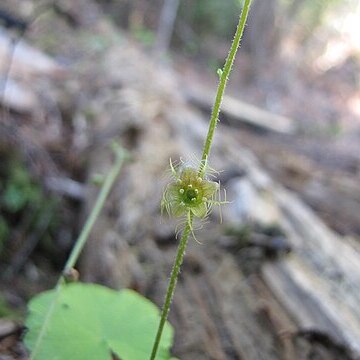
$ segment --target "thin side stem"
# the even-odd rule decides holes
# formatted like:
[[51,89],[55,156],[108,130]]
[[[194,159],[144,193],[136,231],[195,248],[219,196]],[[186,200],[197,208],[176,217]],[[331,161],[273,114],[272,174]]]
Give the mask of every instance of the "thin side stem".
[[[178,248],[177,253],[174,264],[172,269],[169,283],[165,299],[164,305],[162,309],[161,317],[158,329],[152,351],[151,355],[150,360],[155,360],[156,355],[160,342],[162,334],[163,329],[167,318],[174,293],[180,268],[182,264],[189,235],[191,231],[192,224],[188,223],[185,228],[182,235]],[[191,221],[192,223],[192,216]]]
[[74,267],[94,225],[96,220],[105,204],[105,202],[116,179],[119,173],[126,156],[125,150],[121,149],[118,145],[114,145],[116,155],[116,159],[115,163],[108,174],[99,193],[94,206],[78,238],[77,239],[69,257],[64,267],[64,269],[56,285],[53,298],[48,309],[32,352],[31,352],[29,360],[34,360],[36,357],[45,334],[52,315],[55,309],[56,303],[60,294],[60,290],[65,283],[64,275]]
[[199,176],[203,176],[205,172],[206,168],[206,164],[209,156],[212,143],[216,126],[219,120],[218,118],[224,93],[235,58],[238,49],[240,45],[240,41],[244,30],[250,6],[252,0],[245,0],[241,15],[239,20],[232,44],[228,55],[225,62],[223,69],[221,73],[216,95],[214,106],[212,110],[209,127],[206,139],[204,144],[203,151],[199,173]]
[[125,156],[124,150],[117,150],[116,162],[115,163],[108,174],[103,185],[92,210],[77,240],[65,265],[63,274],[72,269],[77,261],[82,250],[87,240],[91,230],[103,207],[111,189],[119,173],[123,163]]

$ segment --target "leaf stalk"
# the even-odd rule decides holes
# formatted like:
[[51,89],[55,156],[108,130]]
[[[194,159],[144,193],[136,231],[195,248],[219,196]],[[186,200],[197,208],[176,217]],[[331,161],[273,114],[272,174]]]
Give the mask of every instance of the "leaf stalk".
[[68,259],[65,265],[62,273],[58,280],[54,290],[54,295],[46,314],[42,325],[30,356],[29,360],[35,360],[48,327],[52,315],[55,309],[60,292],[64,284],[66,283],[65,276],[68,272],[72,270],[75,265],[95,223],[101,211],[105,204],[106,200],[119,173],[124,161],[127,157],[127,152],[114,142],[112,146],[116,156],[115,162],[107,176],[98,195],[94,206],[78,238],[77,239]]

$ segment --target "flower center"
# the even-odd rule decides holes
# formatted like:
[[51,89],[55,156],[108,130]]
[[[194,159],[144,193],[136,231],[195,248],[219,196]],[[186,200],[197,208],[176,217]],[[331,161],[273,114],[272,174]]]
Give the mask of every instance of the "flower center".
[[193,188],[189,189],[186,191],[186,195],[187,199],[191,201],[192,199],[196,199],[197,197],[197,193],[196,189],[191,189]]

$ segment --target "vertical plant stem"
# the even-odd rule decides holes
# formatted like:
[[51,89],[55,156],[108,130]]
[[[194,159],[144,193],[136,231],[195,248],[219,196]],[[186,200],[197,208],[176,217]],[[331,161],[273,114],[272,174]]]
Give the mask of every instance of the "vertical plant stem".
[[[199,169],[199,176],[202,177],[205,175],[206,165],[210,152],[215,130],[217,123],[223,96],[240,42],[245,26],[249,11],[250,5],[252,0],[245,0],[244,5],[239,20],[233,41],[223,69],[220,74],[220,78],[217,90],[215,101],[210,120],[207,136],[204,144],[202,157]],[[156,355],[161,338],[162,332],[169,312],[170,306],[174,293],[178,276],[183,259],[189,235],[192,230],[192,223],[193,219],[191,215],[182,235],[178,249],[175,261],[171,274],[170,280],[167,291],[164,305],[162,310],[160,322],[151,354],[150,360],[155,360]]]
[[[163,308],[162,307],[161,317],[154,344],[151,355],[150,360],[155,360],[156,354],[159,346],[164,325],[165,325],[174,293],[181,265],[182,264],[189,235],[191,231],[192,224],[188,223],[185,228],[182,235],[178,248],[177,253],[174,264],[172,269],[169,283],[167,291]],[[192,223],[192,216],[191,221]]]
[[87,240],[91,230],[103,207],[111,189],[119,173],[123,163],[125,156],[125,151],[121,149],[116,149],[116,161],[108,174],[106,178],[92,210],[77,240],[65,265],[64,269],[63,274],[72,269],[77,261],[82,250]]
[[114,151],[116,155],[116,159],[115,163],[108,174],[99,193],[94,206],[78,238],[77,239],[69,257],[64,267],[64,269],[55,287],[53,297],[44,319],[43,323],[41,327],[32,352],[29,359],[29,360],[35,360],[46,331],[52,315],[55,309],[56,303],[60,293],[61,289],[65,282],[64,275],[74,267],[94,225],[96,220],[105,204],[105,202],[116,179],[119,173],[126,156],[125,150],[121,149],[119,145],[113,144]]
[[235,58],[245,26],[249,11],[250,5],[252,0],[245,0],[244,4],[239,20],[229,53],[227,57],[223,68],[220,72],[220,77],[213,109],[212,110],[209,127],[206,139],[204,144],[202,157],[199,172],[199,176],[203,177],[205,173],[206,168],[206,164],[209,156],[212,143],[216,126],[219,120],[218,118],[224,93]]

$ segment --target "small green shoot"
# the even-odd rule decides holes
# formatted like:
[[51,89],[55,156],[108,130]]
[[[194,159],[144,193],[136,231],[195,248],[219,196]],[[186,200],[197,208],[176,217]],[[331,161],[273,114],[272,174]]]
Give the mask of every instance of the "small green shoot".
[[115,154],[116,159],[114,164],[106,178],[100,191],[94,206],[75,244],[65,265],[63,272],[58,281],[53,293],[54,294],[49,302],[47,307],[42,308],[43,313],[41,314],[42,318],[41,324],[33,342],[31,342],[32,346],[31,349],[30,360],[40,359],[38,354],[46,344],[44,341],[47,335],[49,324],[51,324],[53,316],[56,316],[57,302],[62,293],[65,283],[65,275],[69,274],[75,265],[95,223],[103,207],[113,185],[119,173],[123,163],[128,157],[127,152],[116,143],[112,143],[112,148]]

